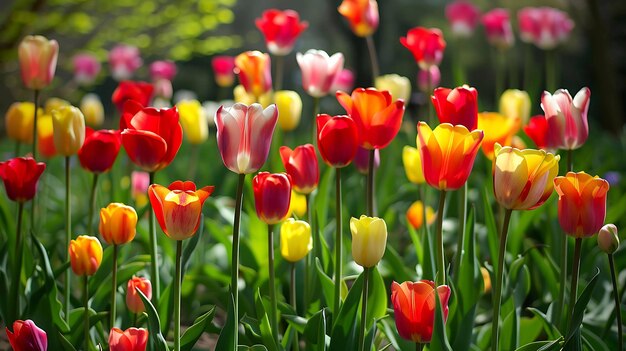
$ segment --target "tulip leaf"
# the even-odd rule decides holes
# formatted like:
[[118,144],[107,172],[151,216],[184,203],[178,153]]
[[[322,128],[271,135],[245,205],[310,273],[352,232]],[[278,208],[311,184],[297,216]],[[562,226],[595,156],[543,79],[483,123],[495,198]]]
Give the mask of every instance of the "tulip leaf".
[[166,340],[161,332],[160,325],[160,319],[156,309],[149,299],[147,298],[139,288],[134,288],[139,295],[142,300],[145,307],[148,318],[148,322],[149,336],[152,341],[152,343],[158,351],[169,351],[168,345]]
[[238,351],[268,351],[268,350],[265,346],[256,344],[258,345],[249,346],[241,345],[240,344],[237,348]]
[[330,351],[348,351],[357,349],[357,333],[357,321],[363,286],[363,274],[361,274],[353,284],[337,316],[333,326],[331,336],[332,342],[330,345]]
[[514,350],[517,351],[556,351],[561,349],[562,338],[552,341],[543,341],[533,342],[522,346]]
[[532,307],[528,307],[527,310],[534,314],[542,323],[543,329],[550,340],[551,339],[555,339],[562,336],[558,330],[556,326],[551,323],[546,315],[542,312]]
[[226,323],[224,325],[218,338],[217,344],[215,350],[216,351],[231,351],[235,349],[235,336],[233,333],[235,327],[238,322],[235,316],[234,307],[234,299],[231,291],[228,295],[229,295],[229,299],[227,315]]
[[58,340],[60,341],[61,347],[62,347],[64,351],[76,351],[75,347],[72,344],[63,334],[59,333],[58,334]]
[[[324,299],[328,302],[333,301],[334,297],[334,283],[332,279],[328,276],[326,274],[323,269],[319,258],[315,258],[316,268],[321,286]],[[333,308],[332,303],[329,303],[328,310],[335,315]]]
[[384,281],[376,266],[371,268],[370,281],[368,292],[367,317],[368,324],[366,326],[366,330],[370,329],[376,320],[381,318],[387,314],[387,306],[388,296]]
[[583,320],[585,310],[591,298],[593,291],[598,280],[599,274],[599,270],[596,266],[595,273],[587,285],[584,289],[582,293],[578,298],[575,304],[573,313],[572,317],[569,321],[570,324],[569,331],[567,334],[566,341],[564,348],[572,347],[573,343],[578,339],[578,333]]
[[[268,347],[268,351],[279,351],[279,346],[275,344],[275,340],[272,334],[272,329],[270,324],[269,317],[267,313],[259,290],[256,291],[255,298],[255,307],[263,344]],[[272,313],[277,313],[277,311],[269,311]]]
[[485,224],[487,228],[487,234],[489,253],[491,260],[495,262],[498,256],[498,245],[499,239],[498,232],[495,219],[489,199],[489,191],[491,190],[486,187],[483,190],[483,212],[485,216]]
[[385,318],[380,320],[379,321],[380,327],[387,340],[389,340],[391,346],[396,350],[410,350],[415,348],[415,343],[409,341],[399,336],[397,328],[395,324],[395,318]]
[[365,336],[364,342],[364,346],[363,350],[367,351],[371,351],[374,346],[374,343],[377,330],[377,325],[375,321],[374,322],[372,326],[368,331]]
[[304,333],[303,333],[307,342],[307,345],[315,346],[315,350],[322,351],[326,350],[326,307],[313,315],[308,321],[305,328]]
[[190,351],[204,332],[212,325],[212,321],[216,310],[213,305],[208,311],[197,318],[194,322],[189,328],[185,330],[181,337],[181,350]]
[[182,258],[182,275],[184,275],[188,267],[189,261],[195,249],[202,238],[204,229],[204,214],[201,213],[201,217],[199,227],[195,235],[192,236],[187,242],[184,248]]
[[443,312],[440,299],[438,293],[435,293],[436,303],[435,313],[435,317],[431,341],[429,351],[453,351],[447,339],[445,323]]
[[[96,310],[101,310],[105,309],[109,302],[110,296],[112,292],[112,276],[110,275],[103,281],[100,284],[95,286],[95,291],[92,295],[92,307]],[[116,294],[120,286],[126,286],[129,279],[131,279],[133,275],[147,267],[147,262],[129,262],[118,267],[118,273],[116,285]]]

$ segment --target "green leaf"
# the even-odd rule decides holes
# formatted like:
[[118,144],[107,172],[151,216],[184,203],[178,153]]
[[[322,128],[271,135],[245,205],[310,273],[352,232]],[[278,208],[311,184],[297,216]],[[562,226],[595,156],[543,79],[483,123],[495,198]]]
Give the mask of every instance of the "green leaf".
[[542,341],[530,343],[522,346],[516,349],[516,351],[556,351],[561,349],[562,338],[552,341]]
[[375,320],[379,319],[386,315],[387,311],[387,304],[388,296],[384,281],[376,266],[371,268],[370,285],[368,290],[367,319],[368,323],[365,330],[369,330],[374,323],[375,325]]
[[237,350],[240,351],[268,351],[266,347],[262,345],[257,345],[249,346],[241,345],[237,347]]
[[587,285],[584,289],[582,293],[578,298],[574,307],[573,315],[570,321],[569,331],[566,338],[565,349],[572,346],[572,342],[574,342],[576,338],[573,337],[580,329],[583,319],[585,310],[591,298],[593,291],[598,280],[600,270],[596,267],[595,273]]
[[195,235],[191,237],[191,238],[186,245],[183,251],[182,259],[181,263],[183,268],[182,273],[183,277],[187,269],[189,261],[197,245],[201,239],[203,235],[204,227],[204,214],[201,213],[201,216],[199,228]]
[[[268,349],[268,351],[279,351],[279,346],[275,344],[275,340],[272,334],[272,329],[270,324],[269,317],[267,313],[260,294],[258,289],[255,295],[255,306],[256,310],[257,318],[259,322],[259,326],[263,343]],[[271,311],[272,313],[276,313],[278,311]]]
[[561,337],[561,333],[557,330],[559,329],[549,321],[547,316],[542,312],[532,307],[526,308],[532,313],[542,322],[543,328],[547,335],[549,339],[553,340]]
[[305,328],[304,333],[303,333],[307,342],[307,345],[316,346],[315,350],[322,351],[326,350],[326,307],[313,315],[308,321]]
[[235,349],[235,337],[233,333],[235,329],[236,324],[238,324],[237,318],[235,317],[234,310],[234,299],[231,291],[229,295],[229,301],[228,306],[227,317],[226,322],[218,338],[218,339],[215,351],[231,351]]
[[340,310],[333,327],[331,335],[332,342],[329,351],[348,351],[357,349],[357,321],[363,286],[363,274],[361,274],[353,284]]
[[321,288],[322,293],[324,298],[328,302],[328,308],[334,316],[335,314],[333,310],[334,308],[332,301],[334,301],[334,281],[325,273],[319,258],[315,258],[315,265]]
[[[92,307],[96,310],[102,310],[106,308],[110,302],[110,298],[112,291],[112,276],[108,275],[103,281],[99,282],[101,284],[94,285],[93,294],[89,294],[92,296]],[[138,272],[146,268],[147,266],[147,262],[128,262],[118,267],[118,271],[116,291],[121,286],[125,286],[130,278]],[[90,287],[93,285],[90,282]]]
[[485,187],[483,190],[483,207],[485,218],[485,224],[487,228],[487,235],[489,251],[490,256],[494,262],[498,258],[498,232],[496,224],[495,219],[489,199],[488,193],[492,190]]
[[185,331],[181,337],[181,350],[190,351],[204,332],[212,325],[212,321],[214,317],[216,309],[213,305],[208,311],[196,319],[192,325],[187,329]]
[[374,346],[374,343],[377,330],[377,325],[375,321],[372,326],[369,330],[365,336],[364,343],[364,350],[369,351],[371,351]]
[[60,333],[58,333],[58,340],[59,340],[61,345],[65,351],[76,351],[75,347],[74,347],[70,341],[68,341],[64,335]]
[[435,316],[434,327],[431,341],[429,351],[452,351],[452,349],[448,342],[442,308],[438,293],[435,293],[436,303]]
[[152,341],[152,343],[158,351],[169,351],[167,343],[161,331],[160,326],[160,319],[156,309],[148,298],[137,288],[135,289],[141,298],[145,307],[148,318],[148,322],[149,336]]

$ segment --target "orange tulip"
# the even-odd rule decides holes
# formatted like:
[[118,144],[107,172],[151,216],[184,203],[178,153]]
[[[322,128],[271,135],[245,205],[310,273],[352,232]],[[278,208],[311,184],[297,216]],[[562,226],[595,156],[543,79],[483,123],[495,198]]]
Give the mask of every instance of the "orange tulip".
[[339,13],[346,18],[350,22],[350,26],[355,35],[362,37],[366,37],[373,34],[378,27],[379,23],[378,5],[376,0],[344,0],[338,8]]
[[[406,215],[407,220],[411,225],[416,230],[421,228],[423,224],[424,210],[422,201],[416,201],[408,208]],[[431,225],[434,221],[436,219],[436,215],[432,207],[428,206],[426,208],[426,213],[427,225]]]
[[454,190],[460,188],[467,180],[471,171],[479,148],[484,136],[483,131],[479,130],[470,131],[463,125],[454,126],[448,123],[441,124],[433,131],[425,122],[419,122],[418,129],[417,145],[420,152],[425,179],[429,185],[440,190]]
[[271,67],[270,58],[268,54],[257,51],[248,51],[238,55],[235,59],[235,71],[238,75],[241,85],[243,85],[246,91],[257,98],[266,93],[272,89],[272,80],[270,68]]
[[564,176],[554,178],[554,186],[559,196],[558,205],[558,212],[559,222],[564,232],[577,238],[587,237],[593,235],[599,231],[604,223],[606,212],[606,199],[609,188],[609,183],[605,180],[597,176],[593,177],[585,172],[573,173],[575,172],[569,172]]
[[70,261],[73,272],[77,275],[82,276],[86,275],[89,276],[94,274],[100,266],[103,255],[103,250],[100,243],[96,237],[82,235],[73,240],[71,240],[69,250]]
[[498,143],[503,146],[508,146],[512,145],[513,137],[519,128],[519,124],[515,120],[498,113],[489,112],[478,113],[478,120],[477,129],[484,130],[484,137],[481,148],[486,156],[492,161],[494,157],[494,145]]
[[110,203],[107,207],[100,210],[100,219],[99,230],[102,237],[109,245],[118,245],[127,243],[133,240],[136,234],[137,214],[134,208],[120,203]]

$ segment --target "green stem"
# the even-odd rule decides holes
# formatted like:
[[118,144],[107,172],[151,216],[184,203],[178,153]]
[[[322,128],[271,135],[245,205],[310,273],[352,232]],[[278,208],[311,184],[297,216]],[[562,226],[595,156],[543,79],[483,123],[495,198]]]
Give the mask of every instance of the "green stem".
[[236,193],[236,199],[233,228],[233,238],[231,272],[231,286],[234,303],[234,315],[235,319],[233,337],[234,335],[234,344],[236,348],[238,344],[238,318],[239,314],[238,309],[239,303],[238,299],[239,257],[239,239],[240,223],[243,195],[243,190],[245,179],[245,174],[239,174]]
[[375,149],[369,150],[368,165],[368,169],[366,185],[367,186],[366,190],[367,202],[367,215],[371,217],[375,216],[374,205],[374,185],[375,169],[374,165],[375,161]]
[[277,308],[275,275],[274,249],[274,245],[273,232],[274,225],[268,223],[268,255],[269,277],[269,292],[271,307],[269,314],[272,332],[276,345],[279,345],[278,334],[277,316],[278,308]]
[[112,277],[112,282],[111,301],[110,324],[110,328],[115,327],[116,313],[116,307],[117,285],[117,269],[118,249],[118,245],[113,244],[113,254]]
[[9,309],[14,312],[9,314],[9,319],[6,324],[9,324],[10,321],[19,319],[20,310],[19,303],[20,305],[19,292],[21,288],[21,277],[23,249],[22,223],[24,204],[23,202],[18,202],[18,211],[16,232],[15,251],[16,255],[15,258],[10,300],[12,304]]
[[[436,248],[437,266],[437,270],[436,277],[437,285],[445,285],[446,283],[445,263],[443,241],[443,215],[445,203],[446,195],[446,191],[441,189],[440,193],[440,197],[438,206],[437,219]],[[423,219],[426,221],[426,218]]]
[[[460,188],[459,196],[458,235],[456,256],[454,270],[453,269],[455,281],[458,285],[459,279],[459,270],[462,260],[463,254],[465,229],[467,213],[467,198],[468,186],[467,181],[461,189]],[[424,224],[426,220],[426,217],[424,217]]]
[[20,155],[21,148],[21,144],[20,141],[16,141],[15,143],[15,147],[14,151],[15,157],[19,157]]
[[582,244],[582,238],[576,238],[575,242],[575,246],[573,259],[572,266],[572,273],[570,291],[568,309],[567,315],[568,333],[569,334],[572,328],[571,321],[577,297],[577,290],[579,274],[580,263]]
[[504,263],[508,231],[512,210],[510,209],[506,209],[501,229],[499,250],[498,259],[498,266],[496,272],[495,293],[493,297],[493,311],[492,328],[491,351],[498,351],[498,341],[500,305],[501,301],[503,276],[504,270]]
[[88,277],[86,274],[83,278],[84,292],[83,298],[84,308],[84,319],[83,317],[84,329],[85,351],[90,350],[90,345],[91,345],[89,329],[90,329],[89,316],[89,308],[88,303],[89,305],[88,284]]
[[573,161],[574,163],[573,156],[573,151],[574,150],[570,149],[568,150],[567,151],[567,166],[568,172],[574,171],[573,170]]
[[380,76],[380,72],[377,55],[375,44],[375,43],[372,36],[371,35],[366,37],[366,40],[369,54],[371,63],[372,75],[372,84],[376,78],[376,77]]
[[362,302],[361,319],[359,335],[358,344],[358,351],[365,351],[365,335],[367,323],[367,306],[369,290],[369,283],[371,272],[371,268],[367,267],[364,267],[364,278],[362,296]]
[[320,98],[318,97],[313,97],[313,117],[311,126],[312,134],[311,144],[316,145],[317,145],[317,133],[316,122],[315,122],[320,111]]
[[99,175],[98,173],[94,173],[90,195],[90,204],[88,218],[87,227],[87,231],[88,235],[93,235],[93,220],[94,214],[96,210],[96,192]]
[[[156,230],[156,220],[154,210],[152,209],[149,216],[149,229],[151,265],[151,277],[153,285],[153,303],[155,306],[159,306],[160,294],[160,280],[158,266],[158,260],[157,251],[158,253]],[[149,173],[149,183],[150,185],[154,184],[155,180],[155,171]]]
[[619,290],[618,286],[614,260],[613,254],[608,254],[608,258],[611,275],[612,284],[613,288],[613,294],[615,302],[615,311],[617,315],[618,340],[619,351],[623,351],[623,329],[622,322],[621,307],[619,295]]
[[175,275],[173,283],[174,295],[174,351],[180,351],[181,347],[181,343],[180,339],[181,333],[180,323],[181,319],[181,294],[182,272],[182,264],[181,260],[182,256],[182,240],[176,240],[176,258]]
[[[305,278],[304,285],[304,298],[305,314],[307,309],[309,305],[310,293],[308,288],[307,290],[307,285],[311,278],[311,274],[316,257],[318,257],[317,252],[318,246],[318,235],[315,230],[312,230],[313,239],[313,243],[312,252],[305,257],[305,269],[304,274]],[[313,227],[311,207],[310,194],[305,194],[305,198],[307,215],[307,220],[310,226]]]
[[39,90],[35,89],[34,92],[34,109],[33,130],[33,138],[32,157],[37,160],[37,143],[38,139],[37,130],[38,120],[37,122],[38,112]]
[[341,169],[336,167],[336,217],[335,257],[335,292],[333,310],[335,323],[339,313],[341,301],[342,264],[342,210],[341,175]]
[[546,69],[546,86],[549,92],[552,93],[557,89],[557,85],[556,62],[556,54],[555,50],[547,50],[545,59]]
[[[66,155],[65,160],[65,170],[66,184],[65,195],[66,199],[65,208],[66,239],[65,243],[66,253],[66,262],[70,261],[69,260],[69,252],[68,250],[72,236],[71,231],[71,194],[70,190],[71,186],[70,161],[70,157]],[[64,293],[65,305],[65,319],[69,324],[70,298],[70,281],[71,277],[69,269],[65,271]]]
[[200,145],[194,145],[196,144],[192,145],[191,144],[190,151],[189,166],[188,173],[188,179],[195,181],[196,173],[197,173],[198,157],[199,153]]
[[[568,235],[560,235],[560,242],[561,249],[560,262],[561,271],[560,280],[560,289],[554,316],[554,321],[556,325],[560,326],[563,332],[566,327],[566,318],[563,318],[563,312],[565,309],[565,300],[567,280],[568,246]],[[568,172],[573,170],[573,150],[567,150],[567,154],[566,159]]]
[[274,87],[275,91],[278,91],[282,89],[283,77],[284,73],[284,56],[280,55],[275,55],[274,58],[275,58],[276,66],[276,74],[275,78]]
[[[297,307],[296,284],[296,264],[292,262],[291,267],[290,276],[290,286],[291,304],[293,308],[295,313],[297,314]],[[299,350],[298,332],[294,327],[294,333],[293,346],[292,350],[297,351]]]
[[416,351],[423,351],[424,347],[425,344],[421,343],[416,343]]
[[138,313],[132,313],[133,317],[133,322],[132,326],[134,327],[138,327],[137,326]]

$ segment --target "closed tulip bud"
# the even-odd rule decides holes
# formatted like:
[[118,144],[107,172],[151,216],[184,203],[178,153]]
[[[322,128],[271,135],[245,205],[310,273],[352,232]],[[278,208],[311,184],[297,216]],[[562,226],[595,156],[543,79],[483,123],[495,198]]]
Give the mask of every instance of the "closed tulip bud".
[[507,9],[500,8],[496,8],[484,14],[482,18],[482,22],[485,28],[487,39],[491,45],[495,46],[498,50],[504,50],[513,46],[514,42],[514,37],[510,20],[509,14]]
[[131,327],[124,331],[115,327],[110,330],[108,342],[110,351],[145,351],[146,349],[149,335],[148,330],[141,328],[137,328]]
[[312,242],[311,229],[309,223],[299,220],[294,220],[293,218],[289,218],[281,225],[280,234],[280,251],[284,259],[290,262],[296,262],[302,259],[311,251],[313,243]]
[[530,117],[531,103],[528,93],[524,91],[515,89],[508,89],[501,95],[499,103],[499,112],[508,118],[516,121],[518,126],[525,125],[528,123]]
[[478,117],[478,93],[475,88],[465,85],[452,89],[440,87],[435,89],[431,98],[433,104],[440,123],[449,123],[453,125],[463,125],[470,131],[477,129]]
[[278,124],[283,131],[291,131],[297,128],[301,119],[302,111],[302,101],[298,93],[294,91],[283,90],[274,92],[274,102],[276,105],[279,112],[278,120]]
[[214,76],[216,83],[219,87],[229,87],[233,85],[235,76],[234,69],[235,66],[234,61],[234,57],[221,55],[219,56],[215,56],[212,60],[212,67],[214,72]]
[[286,171],[290,178],[294,190],[303,194],[309,194],[316,189],[319,181],[319,170],[317,157],[315,149],[312,144],[305,144],[297,147],[293,150],[286,146],[281,146],[280,151],[281,159]]
[[378,27],[379,23],[379,18],[378,5],[376,0],[343,0],[337,11],[347,19],[354,34],[360,37],[366,37],[372,35]]
[[56,40],[50,40],[40,35],[36,36],[26,36],[19,45],[18,50],[18,55],[21,71],[22,80],[24,84],[28,89],[39,90],[48,86],[54,77],[57,61],[59,47]]
[[484,289],[484,293],[486,293],[490,292],[492,287],[491,283],[491,279],[489,271],[484,267],[480,267],[480,271],[483,279]]
[[166,79],[158,79],[153,82],[155,102],[158,100],[163,101],[163,104],[169,104],[169,101],[172,97],[173,93],[173,89],[172,82]]
[[131,174],[131,196],[135,202],[135,204],[139,209],[148,202],[147,195],[148,188],[150,184],[149,177],[149,173],[141,171],[133,171]]
[[103,249],[98,239],[92,236],[80,235],[75,240],[71,240],[69,248],[69,254],[71,266],[74,273],[79,276],[91,276],[97,271],[101,263],[103,255]]
[[262,33],[265,39],[268,49],[273,55],[282,56],[289,54],[292,50],[298,37],[309,25],[306,21],[301,21],[298,13],[293,10],[286,10],[282,11],[277,9],[270,9],[264,11],[261,18],[256,19],[255,23],[257,27]]
[[[424,222],[424,212],[423,203],[420,201],[415,201],[409,208],[406,213],[406,217],[409,223],[413,228],[417,230],[421,228]],[[431,225],[434,221],[436,219],[436,215],[433,208],[427,205],[426,210],[426,220],[427,225]]]
[[180,121],[182,125],[185,138],[192,144],[197,145],[201,144],[208,139],[208,119],[203,108],[199,101],[195,100],[185,100],[177,103],[176,105],[178,109],[180,117]]
[[130,79],[134,73],[143,63],[143,61],[140,56],[140,52],[137,47],[128,45],[121,44],[114,47],[109,53],[108,58],[112,76],[115,80],[120,81]]
[[272,89],[271,64],[269,55],[258,51],[248,51],[238,55],[235,59],[235,72],[238,76],[241,84],[249,94],[258,97],[268,92]]
[[302,194],[296,192],[292,190],[291,194],[291,198],[288,217],[295,214],[298,218],[302,218],[306,215],[307,207],[306,196]]
[[613,254],[619,247],[620,242],[618,234],[618,228],[613,224],[605,224],[600,230],[598,234],[598,247],[604,252],[608,254]]
[[54,142],[57,153],[64,156],[69,156],[77,154],[84,142],[85,136],[85,120],[83,114],[77,107],[71,106],[66,106],[52,112]]
[[[32,143],[33,139],[32,130],[33,130],[34,106],[33,102],[14,102],[9,108],[5,115],[5,125],[7,136],[11,139],[23,143]],[[38,116],[42,115],[44,110],[40,109],[38,111]]]
[[134,208],[120,203],[110,203],[107,207],[100,210],[100,219],[99,230],[105,242],[110,245],[119,245],[131,242],[134,238],[136,233],[137,218],[137,214]]
[[420,91],[430,96],[435,88],[435,87],[439,86],[441,79],[441,74],[440,70],[438,66],[433,65],[426,69],[420,69],[418,73],[417,80],[417,84]]
[[11,200],[22,203],[32,199],[36,193],[38,180],[46,167],[45,163],[37,162],[31,157],[17,157],[4,162],[0,162],[0,177],[4,183],[7,195]]
[[161,79],[166,79],[164,80],[172,81],[176,75],[177,69],[175,62],[167,60],[162,60],[160,61],[156,61],[151,64],[149,68],[151,79],[154,81]]
[[85,121],[87,125],[93,127],[97,127],[102,125],[104,121],[104,108],[102,103],[98,95],[90,93],[85,95],[81,100],[80,109],[85,117]]
[[101,130],[95,131],[90,128],[86,128],[86,134],[84,143],[78,152],[78,156],[81,166],[88,171],[95,173],[103,173],[108,171],[112,168],[121,147],[121,139],[119,130]]
[[41,155],[45,157],[50,158],[57,154],[54,142],[53,119],[51,115],[45,114],[38,117],[37,133],[38,143],[38,149]]
[[375,78],[375,85],[376,89],[381,90],[386,90],[390,92],[393,99],[402,99],[408,105],[411,93],[411,84],[410,80],[406,77],[395,74],[390,74],[381,76]]
[[353,119],[345,115],[332,117],[326,114],[319,114],[317,117],[317,143],[318,149],[323,160],[330,166],[336,168],[341,168],[350,164],[356,155],[359,143],[358,131],[356,124]]
[[457,0],[447,5],[445,9],[445,15],[450,24],[452,32],[456,36],[465,38],[471,36],[480,18],[480,11],[478,7],[466,0]]
[[419,150],[410,146],[405,146],[403,149],[402,158],[405,171],[406,175],[410,182],[416,184],[420,184],[425,182]]
[[253,178],[252,183],[255,201],[255,205],[257,216],[264,222],[268,224],[276,224],[282,221],[288,214],[290,205],[292,185],[288,175],[284,173],[277,173],[271,174],[267,172],[260,172]]
[[296,58],[302,73],[302,81],[304,90],[310,95],[317,98],[325,96],[331,92],[331,88],[339,73],[342,71],[344,63],[344,57],[342,53],[336,53],[330,56],[324,51],[311,49],[304,54],[297,53]]
[[370,268],[376,265],[382,258],[385,252],[387,237],[387,229],[385,221],[380,218],[362,215],[359,219],[351,218],[350,223],[350,227],[352,235],[352,255],[355,262],[365,268]]
[[152,289],[151,282],[147,278],[143,277],[138,277],[134,276],[127,282],[126,300],[126,304],[129,311],[133,313],[141,313],[145,311],[145,307],[141,298],[136,289],[140,290],[144,294],[148,300],[151,300],[152,294]]
[[478,114],[478,124],[477,129],[484,131],[484,137],[481,146],[484,153],[490,160],[494,160],[494,147],[496,143],[500,144],[502,146],[512,146],[513,138],[519,127],[519,123],[515,120],[509,118],[501,114],[492,112],[483,112]]
[[31,320],[17,320],[13,322],[13,332],[10,331],[8,327],[5,328],[8,339],[11,346],[14,351],[46,351],[48,346],[47,335],[45,331],[40,328]]
[[50,97],[52,98],[47,99],[44,105],[44,113],[50,115],[55,111],[67,106],[67,107],[72,106],[68,101],[60,98],[54,97]]
[[438,66],[441,62],[446,45],[441,29],[435,28],[416,27],[409,30],[406,37],[401,37],[400,41],[413,55],[416,62],[421,69],[427,69],[432,66]]

